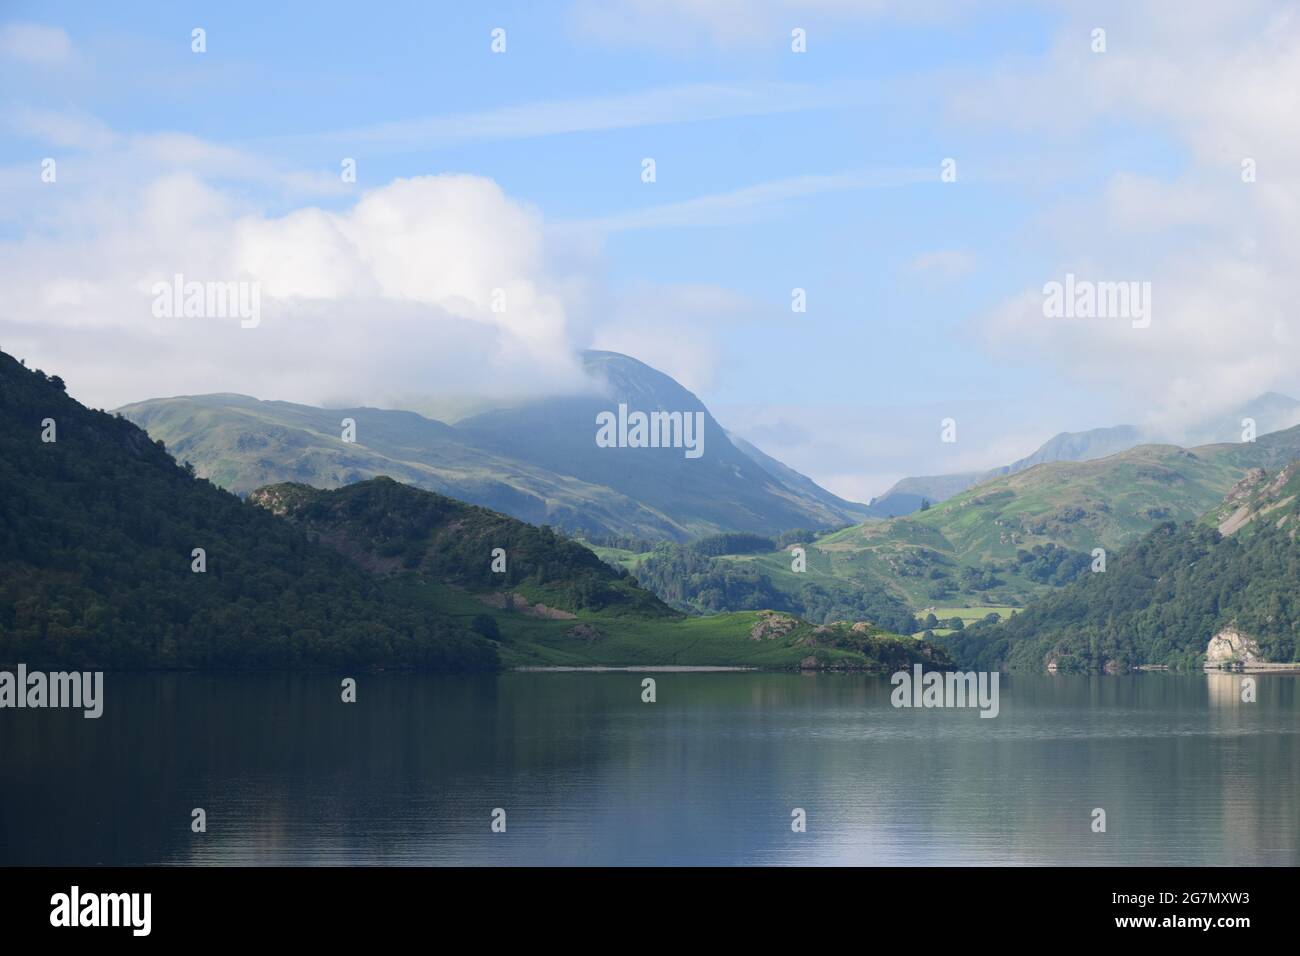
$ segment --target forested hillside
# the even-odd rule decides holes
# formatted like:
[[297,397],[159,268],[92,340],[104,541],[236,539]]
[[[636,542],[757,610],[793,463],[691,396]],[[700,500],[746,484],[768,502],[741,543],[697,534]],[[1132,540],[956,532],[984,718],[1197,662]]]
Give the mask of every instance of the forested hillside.
[[[40,666],[117,667],[281,667],[383,664],[438,669],[480,669],[498,665],[493,645],[443,618],[392,599],[386,584],[282,520],[194,476],[136,426],[122,418],[87,409],[66,395],[62,381],[26,367],[0,352],[0,660]],[[203,549],[205,570],[195,572],[194,549]]]
[[380,477],[327,492],[299,484],[280,484],[254,491],[248,499],[302,528],[312,537],[380,572],[418,570],[442,583],[474,590],[522,588],[545,592],[546,604],[570,611],[608,611],[663,618],[680,616],[642,588],[626,572],[616,571],[583,546],[555,534],[549,527],[536,527],[485,509]]

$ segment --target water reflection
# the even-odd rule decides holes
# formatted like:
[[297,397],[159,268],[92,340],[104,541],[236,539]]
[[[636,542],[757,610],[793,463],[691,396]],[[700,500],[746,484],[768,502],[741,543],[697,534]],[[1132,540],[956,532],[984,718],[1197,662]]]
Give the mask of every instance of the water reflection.
[[[342,705],[335,676],[109,675],[104,717],[90,722],[73,713],[6,711],[0,720],[0,862],[30,864],[158,863],[509,864],[823,863],[1300,864],[1300,722],[1294,675],[1258,674],[1256,703],[1241,702],[1239,674],[1003,677],[1000,717],[980,720],[977,710],[893,709],[887,678],[820,674],[658,674],[658,703],[640,702],[640,675],[568,673],[459,678],[383,674],[360,678],[357,704]],[[1109,832],[1094,835],[1089,826],[1092,807],[1105,808]],[[507,808],[507,834],[490,833],[490,811]],[[193,807],[207,810],[208,833],[189,832]],[[791,808],[807,809],[807,833],[790,832]]]

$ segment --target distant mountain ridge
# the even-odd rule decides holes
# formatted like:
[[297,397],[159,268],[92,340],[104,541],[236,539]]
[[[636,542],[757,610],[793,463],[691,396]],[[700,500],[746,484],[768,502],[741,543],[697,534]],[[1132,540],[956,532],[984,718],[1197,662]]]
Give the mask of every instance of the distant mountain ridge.
[[[833,528],[866,518],[866,507],[837,497],[744,441],[737,445],[698,398],[668,376],[617,352],[584,352],[583,360],[597,387],[590,392],[529,401],[468,416],[451,426],[410,412],[367,408],[329,409],[224,394],[155,399],[126,406],[119,410],[216,483],[242,495],[262,485],[291,481],[328,489],[382,475],[538,524],[548,524],[585,536],[631,535],[654,540],[684,541],[724,530],[774,534],[794,528]],[[601,448],[596,444],[597,414],[615,411],[621,403],[633,411],[702,414],[704,453],[696,460],[673,448]],[[356,422],[356,442],[341,440],[343,419]]]
[[1284,430],[1300,424],[1300,401],[1275,392],[1267,392],[1231,412],[1186,428],[1176,436],[1128,425],[1095,428],[1079,432],[1062,432],[1047,441],[1032,453],[1008,465],[986,470],[934,476],[906,477],[867,505],[870,516],[881,518],[906,515],[919,510],[923,500],[933,504],[946,500],[992,478],[1014,474],[1039,464],[1060,461],[1090,461],[1127,451],[1143,444],[1174,444],[1186,447],[1241,441],[1241,421],[1248,418],[1255,420],[1258,436]]

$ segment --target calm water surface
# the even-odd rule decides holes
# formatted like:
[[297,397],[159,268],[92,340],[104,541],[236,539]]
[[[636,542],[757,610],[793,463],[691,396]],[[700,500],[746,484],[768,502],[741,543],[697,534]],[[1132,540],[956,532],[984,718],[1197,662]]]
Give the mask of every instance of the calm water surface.
[[[0,710],[0,864],[29,864],[1197,864],[1300,865],[1300,680],[1291,675],[1259,675],[1257,703],[1240,703],[1239,676],[1150,674],[1115,677],[1002,677],[1000,716],[981,720],[975,710],[893,709],[888,678],[827,674],[657,673],[657,703],[641,703],[640,673],[518,674],[481,677],[360,675],[357,704],[341,704],[337,676],[106,675],[104,717],[88,721],[75,712]],[[207,809],[208,833],[189,831],[193,807]],[[791,809],[807,810],[807,833],[791,833]],[[507,810],[507,833],[490,832],[495,807]],[[1091,812],[1106,809],[1107,833],[1090,832]]]

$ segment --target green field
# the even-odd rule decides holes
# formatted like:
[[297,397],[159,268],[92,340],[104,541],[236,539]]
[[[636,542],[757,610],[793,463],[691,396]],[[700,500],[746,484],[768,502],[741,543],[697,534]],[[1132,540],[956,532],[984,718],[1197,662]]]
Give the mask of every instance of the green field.
[[[401,580],[407,600],[421,602],[467,627],[485,614],[495,619],[499,630],[498,650],[504,667],[539,666],[740,666],[767,669],[796,669],[807,657],[815,657],[819,667],[882,671],[898,666],[901,659],[920,659],[921,645],[913,639],[873,632],[864,640],[872,655],[825,643],[811,644],[816,629],[802,620],[784,635],[754,639],[750,634],[765,612],[748,611],[708,616],[652,620],[621,613],[580,611],[574,619],[553,620],[490,607],[473,593],[439,584],[412,573]],[[542,589],[523,587],[517,591],[531,602],[547,603],[554,598]],[[598,637],[576,636],[573,631],[581,624],[600,633]]]
[[639,552],[616,548],[593,545],[578,539],[583,544],[595,553],[604,561],[613,566],[622,568],[634,574],[638,565],[650,556],[651,552]]
[[[923,608],[918,611],[918,620],[922,620],[932,613],[940,622],[949,621],[954,617],[961,618],[964,627],[983,620],[990,614],[996,614],[1001,621],[1007,620],[1013,612],[1019,612],[1019,607],[1004,605],[983,605],[981,606],[932,606]],[[955,633],[954,629],[937,627],[931,629],[935,637]],[[923,635],[925,628],[915,631],[915,636]]]

